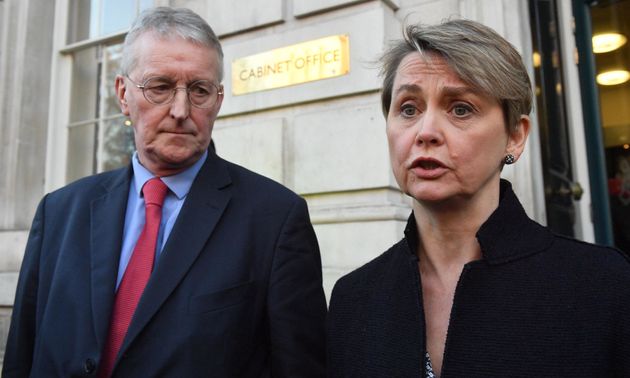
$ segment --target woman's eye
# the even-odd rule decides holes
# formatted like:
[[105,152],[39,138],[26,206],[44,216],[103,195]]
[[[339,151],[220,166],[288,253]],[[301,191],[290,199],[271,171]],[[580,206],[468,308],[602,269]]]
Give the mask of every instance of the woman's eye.
[[401,106],[401,112],[403,116],[412,116],[416,114],[416,107],[410,104],[403,104],[405,105]]
[[468,115],[473,112],[473,110],[470,106],[462,104],[459,104],[454,106],[452,110],[453,114],[457,117],[464,117]]

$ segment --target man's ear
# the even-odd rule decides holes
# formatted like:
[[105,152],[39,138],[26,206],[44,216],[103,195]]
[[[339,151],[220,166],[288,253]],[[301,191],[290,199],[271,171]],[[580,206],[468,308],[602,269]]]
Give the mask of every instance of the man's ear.
[[123,76],[117,74],[115,81],[115,86],[116,94],[118,98],[121,109],[121,111],[125,116],[129,116],[129,109],[126,97],[126,86],[125,81]]
[[522,115],[518,123],[516,128],[510,130],[510,133],[508,137],[508,142],[506,148],[506,154],[511,154],[518,160],[524,149],[530,130],[531,125],[529,116],[525,115]]

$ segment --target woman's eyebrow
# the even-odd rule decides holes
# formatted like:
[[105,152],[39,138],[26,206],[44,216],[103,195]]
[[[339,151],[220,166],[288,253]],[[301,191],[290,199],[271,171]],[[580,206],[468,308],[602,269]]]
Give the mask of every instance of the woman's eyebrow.
[[421,87],[415,84],[401,84],[394,92],[395,95],[401,92],[403,92],[422,93],[423,91]]

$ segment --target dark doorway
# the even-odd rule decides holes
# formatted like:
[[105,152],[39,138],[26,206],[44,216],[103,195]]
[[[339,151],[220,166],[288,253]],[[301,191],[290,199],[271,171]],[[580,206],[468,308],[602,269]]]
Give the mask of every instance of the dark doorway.
[[592,42],[595,65],[595,76],[599,98],[599,110],[601,117],[601,132],[603,145],[598,148],[603,148],[605,159],[608,192],[615,246],[630,253],[630,22],[630,0],[593,2],[589,8],[592,25],[590,38]]
[[580,185],[574,181],[567,121],[563,80],[563,66],[556,4],[555,0],[532,0],[529,2],[534,54],[533,59],[535,75],[535,99],[537,106],[538,123],[540,127],[540,138],[547,219],[547,225],[553,230],[561,234],[573,237],[576,214],[574,202],[581,198],[582,191]]

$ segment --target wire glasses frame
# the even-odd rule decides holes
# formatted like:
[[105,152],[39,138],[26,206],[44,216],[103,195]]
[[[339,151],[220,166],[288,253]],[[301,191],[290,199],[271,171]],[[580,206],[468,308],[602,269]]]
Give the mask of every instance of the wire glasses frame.
[[177,87],[171,80],[161,77],[151,77],[145,80],[142,84],[138,84],[128,76],[126,76],[136,87],[142,90],[144,98],[150,103],[156,105],[163,105],[172,103],[178,90],[186,90],[188,100],[192,106],[203,109],[207,109],[213,106],[216,102],[219,95],[223,95],[223,87],[215,84],[207,80],[198,80],[193,82],[186,87]]

